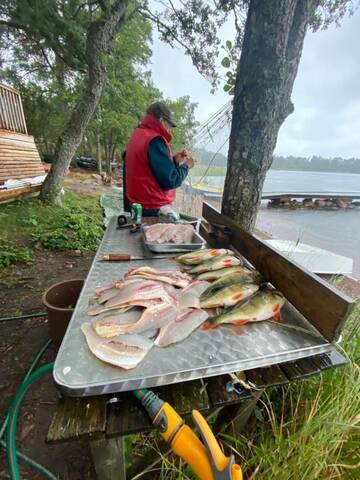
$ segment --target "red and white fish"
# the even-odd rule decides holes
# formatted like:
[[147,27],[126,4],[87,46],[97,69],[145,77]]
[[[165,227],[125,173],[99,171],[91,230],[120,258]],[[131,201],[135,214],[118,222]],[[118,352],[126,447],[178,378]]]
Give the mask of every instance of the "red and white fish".
[[159,333],[155,340],[155,345],[162,347],[181,341],[188,337],[192,332],[206,321],[208,317],[208,313],[201,309],[186,309],[174,320],[161,328]]

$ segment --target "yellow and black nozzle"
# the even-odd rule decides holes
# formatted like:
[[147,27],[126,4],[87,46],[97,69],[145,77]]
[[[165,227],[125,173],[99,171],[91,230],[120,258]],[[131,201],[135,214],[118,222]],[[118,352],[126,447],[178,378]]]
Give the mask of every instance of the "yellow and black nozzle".
[[194,433],[173,408],[151,391],[144,389],[134,392],[135,396],[140,399],[150,417],[164,439],[171,444],[172,450],[186,462],[187,462],[196,475],[202,480],[242,480],[242,471],[240,466],[234,463],[234,456],[228,457],[224,455],[212,431],[205,419],[198,410],[193,410],[192,415],[197,427],[199,428],[203,443]]

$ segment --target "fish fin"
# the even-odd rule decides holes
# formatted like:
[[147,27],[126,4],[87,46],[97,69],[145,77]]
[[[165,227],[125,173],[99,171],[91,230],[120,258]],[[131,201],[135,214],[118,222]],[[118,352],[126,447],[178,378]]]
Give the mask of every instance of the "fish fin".
[[244,324],[249,323],[249,320],[234,320],[232,323],[239,326],[242,325],[246,325]]
[[279,323],[283,323],[283,320],[280,309],[278,309],[280,310],[275,313],[274,313],[273,317],[275,321]]
[[200,328],[201,330],[205,331],[217,328],[218,325],[214,322],[210,321],[212,320],[210,319],[206,321],[205,321]]

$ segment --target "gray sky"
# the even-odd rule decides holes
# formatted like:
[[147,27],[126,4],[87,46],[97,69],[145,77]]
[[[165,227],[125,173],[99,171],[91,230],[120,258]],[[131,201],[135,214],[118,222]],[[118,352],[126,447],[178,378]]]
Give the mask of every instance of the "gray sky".
[[[340,28],[332,26],[327,30],[314,33],[308,32],[298,73],[295,83],[292,98],[295,105],[295,111],[285,122],[281,128],[275,153],[281,155],[292,155],[305,156],[320,155],[328,157],[360,157],[360,57],[359,53],[360,11],[352,17],[344,19]],[[173,98],[189,94],[191,101],[198,103],[196,115],[198,121],[203,122],[230,98],[220,88],[213,96],[210,92],[210,84],[200,76],[187,56],[179,49],[173,49],[159,41],[154,31],[152,70],[154,82],[166,96]],[[232,24],[228,22],[221,30],[220,35],[223,40],[233,39],[234,31]]]

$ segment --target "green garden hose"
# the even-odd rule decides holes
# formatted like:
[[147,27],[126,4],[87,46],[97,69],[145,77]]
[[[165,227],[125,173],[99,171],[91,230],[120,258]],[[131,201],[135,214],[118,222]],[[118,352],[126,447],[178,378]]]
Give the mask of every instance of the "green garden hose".
[[[21,480],[21,476],[17,457],[16,440],[16,435],[17,423],[21,402],[27,390],[33,382],[39,379],[43,375],[52,371],[54,363],[52,362],[39,368],[25,380],[23,382],[17,391],[9,411],[6,440],[7,438],[7,455],[8,469],[12,480]],[[52,478],[57,478],[53,476]]]
[[[30,466],[37,470],[50,480],[58,480],[56,476],[54,475],[48,470],[43,466],[24,454],[18,451],[17,450],[16,454],[18,458],[22,460]],[[7,447],[6,442],[2,440],[0,440],[0,446],[2,446],[5,450]]]
[[40,313],[28,314],[19,316],[3,317],[0,318],[0,322],[4,321],[21,320],[27,319],[30,318],[44,317],[48,315],[46,312],[44,313]]

